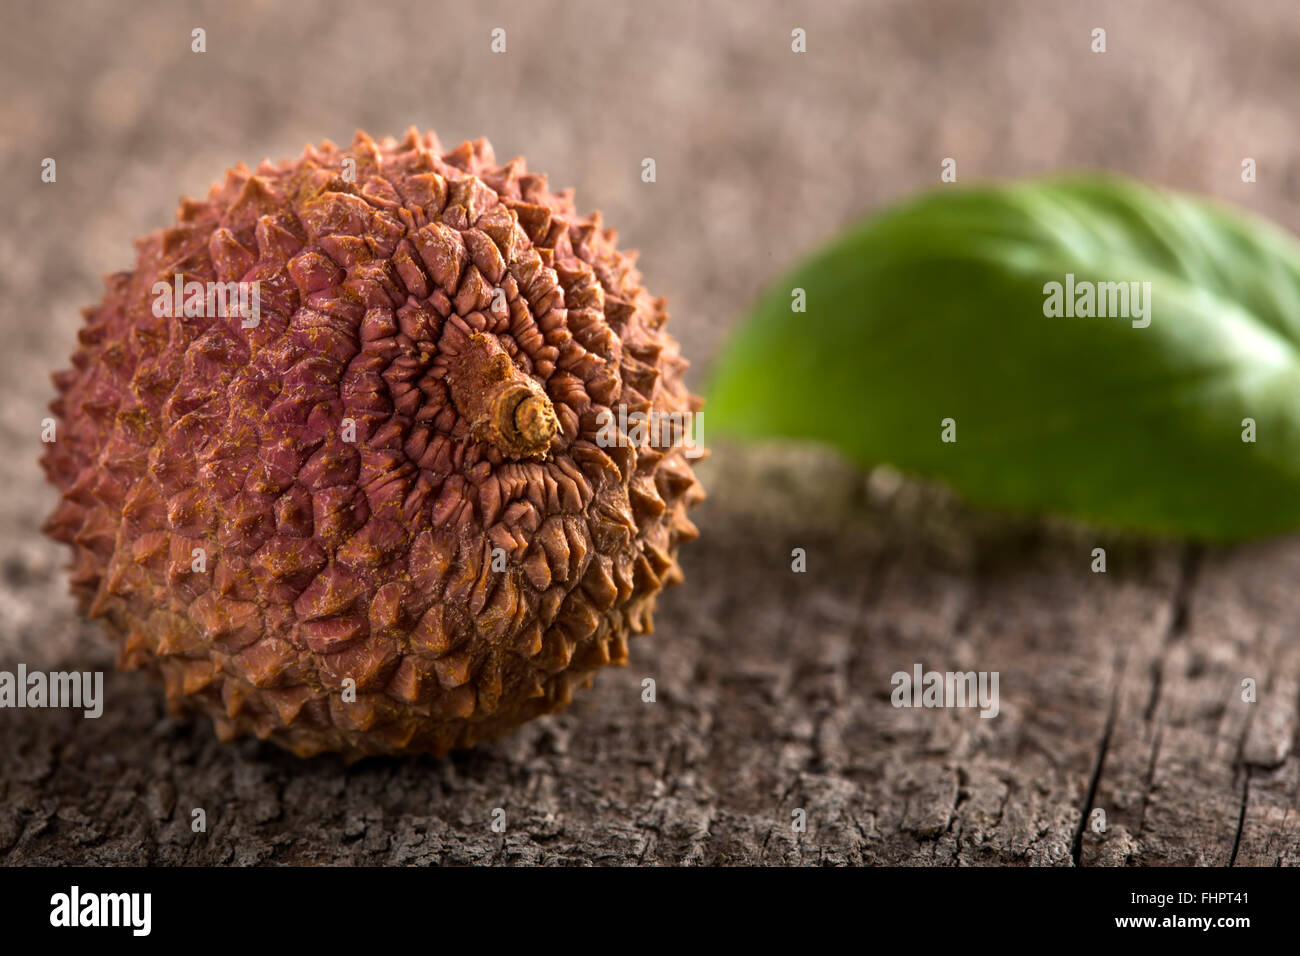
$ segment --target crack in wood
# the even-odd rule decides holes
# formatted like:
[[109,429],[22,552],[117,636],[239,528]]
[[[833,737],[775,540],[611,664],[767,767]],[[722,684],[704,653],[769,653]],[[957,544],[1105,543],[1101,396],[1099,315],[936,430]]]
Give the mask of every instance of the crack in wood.
[[1075,828],[1071,844],[1071,857],[1075,866],[1081,866],[1083,832],[1086,828],[1089,814],[1093,806],[1104,769],[1106,756],[1110,743],[1115,724],[1125,663],[1125,656],[1122,651],[1117,657],[1112,678],[1112,691],[1107,717],[1079,820]]
[[1251,768],[1247,766],[1245,770],[1239,814],[1228,866],[1231,867],[1235,865],[1241,841],[1242,834],[1244,829],[1250,785],[1251,773]]

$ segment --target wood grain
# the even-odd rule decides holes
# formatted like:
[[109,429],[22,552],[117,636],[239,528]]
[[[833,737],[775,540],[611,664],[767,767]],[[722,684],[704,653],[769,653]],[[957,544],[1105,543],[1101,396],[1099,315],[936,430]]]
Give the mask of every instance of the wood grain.
[[[1294,865],[1298,863],[1296,709],[1300,654],[1289,632],[1300,611],[1300,547],[1295,539],[1213,552],[1100,534],[1079,527],[970,512],[938,488],[863,477],[827,454],[809,450],[754,451],[724,447],[705,472],[712,496],[701,516],[702,538],[686,551],[687,582],[662,602],[657,634],[634,642],[631,667],[603,673],[565,716],[545,719],[502,741],[446,760],[302,761],[255,741],[222,747],[204,722],[165,719],[157,690],[136,675],[109,674],[105,715],[96,721],[60,711],[8,711],[0,744],[0,859],[7,863],[772,864]],[[927,669],[999,671],[1000,713],[988,720],[971,710],[894,708],[890,675],[918,662]],[[51,618],[74,635],[50,669],[106,662],[103,640],[61,606]],[[41,573],[9,568],[9,587],[49,587]],[[1240,700],[1240,680],[1249,675],[1259,683],[1256,704]],[[1107,548],[1107,573],[1090,571],[1093,547]],[[806,549],[808,572],[791,571],[793,548]],[[207,833],[190,832],[195,807],[207,812]],[[1104,834],[1087,825],[1093,808],[1106,811]],[[656,702],[640,699],[645,677],[656,680]],[[506,832],[490,827],[496,808],[505,810]],[[807,815],[804,833],[791,826],[799,808]]]

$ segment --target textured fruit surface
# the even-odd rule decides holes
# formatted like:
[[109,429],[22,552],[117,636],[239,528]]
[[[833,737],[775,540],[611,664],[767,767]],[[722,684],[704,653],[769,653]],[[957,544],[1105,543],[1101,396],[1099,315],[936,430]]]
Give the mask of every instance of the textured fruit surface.
[[[697,534],[686,511],[704,496],[682,446],[608,435],[607,423],[641,415],[688,415],[700,406],[680,378],[686,364],[665,329],[665,302],[646,293],[631,254],[621,253],[598,213],[579,218],[570,191],[555,193],[519,159],[499,166],[484,139],[443,152],[434,136],[411,130],[402,141],[358,135],[347,151],[327,142],[292,161],[235,168],[201,200],[183,200],[176,225],[138,240],[136,269],[109,276],[103,302],[87,311],[71,370],[56,374],[58,431],[42,462],[63,496],[45,529],[73,547],[72,592],[120,643],[120,664],[160,675],[173,709],[199,708],[212,716],[223,740],[250,732],[304,755],[332,749],[352,758],[376,753],[447,752],[560,708],[600,665],[626,662],[628,637],[649,631],[656,592],[681,580],[676,549]],[[260,283],[260,318],[252,328],[241,316],[157,316],[155,285],[180,273],[186,281]]]

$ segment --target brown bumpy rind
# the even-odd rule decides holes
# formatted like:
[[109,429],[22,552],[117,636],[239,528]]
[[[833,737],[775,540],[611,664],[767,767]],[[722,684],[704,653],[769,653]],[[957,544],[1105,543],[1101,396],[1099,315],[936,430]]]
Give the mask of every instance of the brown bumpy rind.
[[[656,592],[680,580],[677,547],[697,535],[686,511],[703,497],[684,449],[603,440],[601,412],[689,415],[701,404],[681,382],[685,362],[664,327],[667,314],[596,213],[580,219],[568,191],[555,193],[519,159],[499,166],[484,139],[443,153],[434,135],[411,130],[401,142],[358,134],[348,152],[326,142],[294,161],[233,168],[203,201],[183,200],[176,225],[138,240],[136,269],[108,276],[104,301],[88,311],[71,370],[56,374],[58,431],[42,462],[63,495],[46,531],[73,546],[72,593],[119,640],[121,664],[161,675],[172,708],[206,710],[225,740],[250,732],[299,754],[446,753],[563,707],[599,666],[626,662],[628,637],[649,631]],[[242,317],[156,317],[154,286],[177,274],[202,282],[260,282],[260,323],[247,329]]]

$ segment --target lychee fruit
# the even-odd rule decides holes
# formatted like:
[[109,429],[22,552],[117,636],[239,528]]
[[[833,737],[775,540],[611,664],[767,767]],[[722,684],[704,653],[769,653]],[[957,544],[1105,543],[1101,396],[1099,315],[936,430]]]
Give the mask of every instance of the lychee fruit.
[[401,141],[358,134],[348,150],[327,142],[294,160],[231,169],[203,200],[183,199],[174,225],[138,240],[135,269],[107,276],[105,297],[85,314],[71,369],[54,375],[56,431],[41,463],[63,495],[45,530],[73,548],[71,591],[118,643],[120,664],[161,676],[172,711],[201,710],[211,715],[223,740],[249,732],[303,755],[336,750],[347,757],[467,747],[565,705],[598,667],[627,661],[627,638],[651,630],[656,594],[681,580],[677,548],[698,535],[686,512],[701,499],[689,429],[701,403],[683,384],[684,361],[666,326],[665,302],[645,291],[632,254],[621,252],[598,212],[580,218],[569,190],[556,193],[519,158],[499,166],[484,139],[443,152],[435,136],[411,130]]

